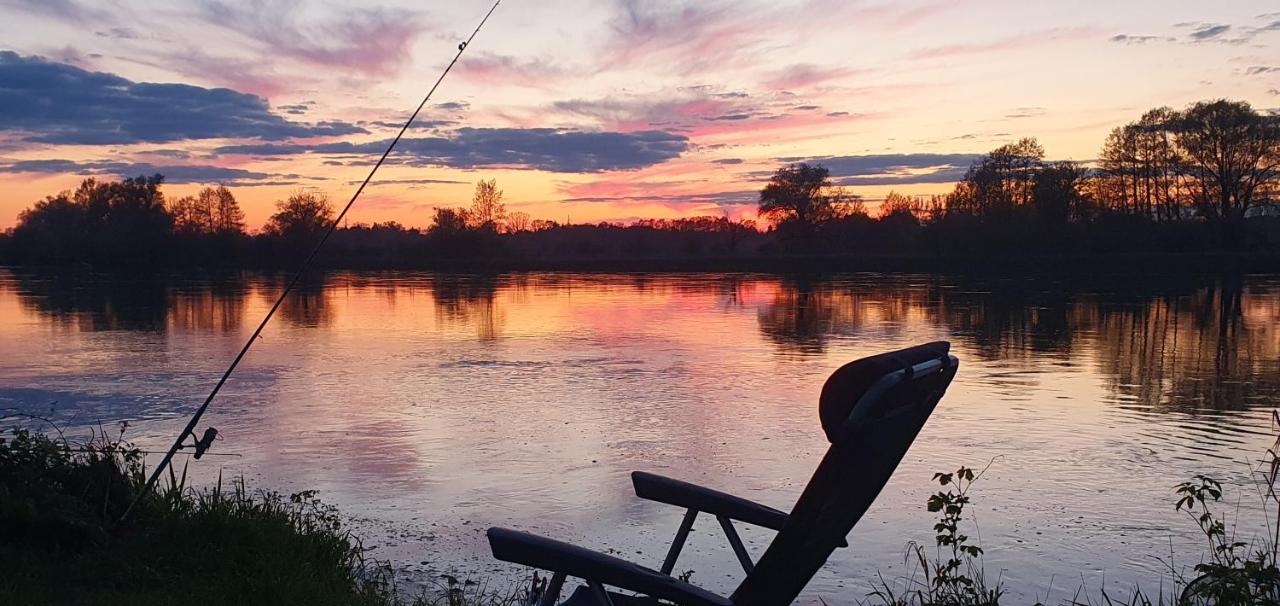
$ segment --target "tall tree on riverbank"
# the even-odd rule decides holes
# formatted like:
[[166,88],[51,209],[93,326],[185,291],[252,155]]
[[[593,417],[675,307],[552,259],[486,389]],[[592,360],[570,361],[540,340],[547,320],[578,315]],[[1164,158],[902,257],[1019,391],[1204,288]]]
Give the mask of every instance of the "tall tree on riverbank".
[[1280,116],[1258,114],[1247,102],[1217,101],[1196,103],[1178,115],[1172,124],[1175,144],[1186,159],[1184,171],[1192,203],[1198,212],[1214,227],[1222,246],[1234,247],[1241,244],[1245,217],[1254,207],[1274,202],[1274,197],[1280,189]]
[[823,166],[800,163],[778,169],[760,193],[758,214],[768,220],[775,228],[787,224],[793,224],[810,228],[829,220],[841,218],[850,214],[861,205],[861,200],[850,196],[830,179],[828,169]]
[[467,215],[471,227],[480,230],[490,232],[496,232],[501,229],[506,218],[505,206],[502,202],[503,191],[496,188],[496,178],[487,181],[483,180],[477,182],[471,207]]
[[175,200],[171,206],[175,231],[180,234],[199,235],[238,235],[244,233],[244,214],[231,192],[224,186],[203,188],[196,196],[188,196]]

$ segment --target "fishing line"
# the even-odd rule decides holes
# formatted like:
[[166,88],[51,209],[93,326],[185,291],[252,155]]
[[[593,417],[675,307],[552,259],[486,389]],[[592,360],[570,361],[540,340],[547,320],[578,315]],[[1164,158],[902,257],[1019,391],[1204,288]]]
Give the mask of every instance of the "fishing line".
[[249,350],[288,295],[299,282],[324,245],[419,114],[436,90],[458,61],[466,49],[503,0],[496,0],[468,38],[457,46],[457,52],[384,152],[338,215],[333,220],[269,310],[170,448],[162,460],[152,473],[143,489],[133,500],[120,519],[124,520],[138,501],[154,487],[164,469],[168,467],[174,455],[184,447],[183,441],[189,436],[195,438],[195,428],[214,398]]

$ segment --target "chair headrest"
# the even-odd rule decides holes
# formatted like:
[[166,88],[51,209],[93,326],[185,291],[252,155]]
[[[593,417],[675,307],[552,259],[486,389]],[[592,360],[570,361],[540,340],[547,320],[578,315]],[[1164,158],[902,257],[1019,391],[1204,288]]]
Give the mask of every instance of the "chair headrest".
[[901,369],[948,355],[949,342],[938,341],[862,358],[842,366],[829,377],[822,388],[819,405],[821,423],[829,441],[834,441],[855,406],[867,390],[883,376]]

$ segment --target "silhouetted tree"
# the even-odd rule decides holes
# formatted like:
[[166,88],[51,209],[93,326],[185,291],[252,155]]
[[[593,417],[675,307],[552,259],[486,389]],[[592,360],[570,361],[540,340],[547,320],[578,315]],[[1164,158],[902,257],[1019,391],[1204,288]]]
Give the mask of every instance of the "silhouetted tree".
[[434,208],[433,223],[430,231],[437,233],[459,233],[466,230],[470,221],[468,210],[460,208]]
[[333,222],[334,210],[324,194],[304,191],[299,191],[292,194],[285,200],[276,202],[277,211],[269,218],[264,231],[268,234],[296,243],[315,241],[324,230]]
[[496,178],[487,181],[483,180],[477,182],[470,210],[468,214],[469,225],[473,228],[493,233],[501,229],[506,218],[505,206],[502,202],[503,192],[496,187]]
[[530,214],[518,211],[508,213],[506,220],[505,229],[506,233],[515,233],[530,230],[531,219]]
[[1068,161],[1046,163],[1034,179],[1033,197],[1036,217],[1041,226],[1050,231],[1061,231],[1082,205],[1081,185],[1085,175],[1084,169],[1078,164]]
[[1024,138],[1015,143],[1002,146],[975,161],[948,201],[948,211],[983,217],[994,215],[1006,216],[1018,209],[1026,207],[1031,201],[1035,178],[1043,166],[1044,149],[1034,138]]
[[1099,201],[1111,209],[1143,216],[1160,222],[1181,219],[1184,205],[1179,186],[1180,156],[1173,142],[1171,127],[1178,114],[1166,106],[1148,111],[1137,121],[1113,130],[1104,144],[1099,161],[1102,179],[1112,181],[1111,186],[1097,190],[1105,196]]
[[196,196],[187,196],[174,201],[170,208],[174,218],[174,230],[179,234],[198,235],[238,235],[244,233],[244,215],[233,195],[225,186],[203,188]]
[[45,256],[46,260],[63,260],[79,256],[87,242],[89,227],[86,209],[74,201],[66,191],[56,196],[49,196],[19,214],[18,223],[13,232],[14,247],[20,251]]
[[855,213],[865,213],[861,199],[850,195],[831,181],[828,169],[822,166],[800,163],[779,168],[760,192],[758,214],[766,219],[784,237],[790,249],[807,251],[812,249],[818,244],[813,240],[818,227],[826,222],[848,216]]
[[882,219],[898,214],[907,215],[917,220],[925,218],[929,213],[927,201],[921,198],[902,194],[891,190],[886,196],[879,208],[878,216]]
[[1221,245],[1238,247],[1243,241],[1244,219],[1251,209],[1268,201],[1280,186],[1280,116],[1258,114],[1247,102],[1218,101],[1196,103],[1178,115],[1174,123],[1174,142],[1186,159],[1184,170],[1195,209],[1216,229]]

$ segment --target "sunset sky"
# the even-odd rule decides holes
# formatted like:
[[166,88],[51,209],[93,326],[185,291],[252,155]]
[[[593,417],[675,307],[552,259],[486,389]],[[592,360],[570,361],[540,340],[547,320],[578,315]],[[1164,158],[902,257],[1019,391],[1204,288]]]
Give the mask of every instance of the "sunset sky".
[[[509,208],[542,218],[576,222],[726,213],[753,217],[757,192],[771,170],[789,161],[812,160],[828,165],[836,179],[873,202],[891,189],[911,193],[941,192],[964,171],[973,156],[1021,136],[1037,136],[1052,159],[1092,160],[1109,130],[1153,107],[1223,97],[1248,101],[1258,109],[1280,108],[1280,6],[1271,1],[888,1],[791,0],[780,1],[505,0],[348,219],[426,226],[433,207],[467,205],[475,180],[497,178]],[[270,214],[273,202],[300,188],[315,189],[342,203],[490,5],[485,1],[358,3],[283,1],[0,0],[0,228],[11,227],[21,209],[90,175],[165,174],[170,197],[189,193],[210,182],[231,186],[255,229]]]

